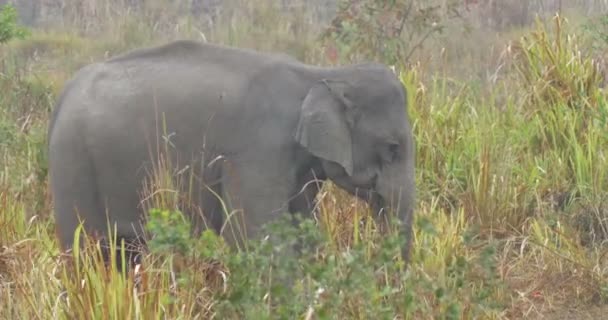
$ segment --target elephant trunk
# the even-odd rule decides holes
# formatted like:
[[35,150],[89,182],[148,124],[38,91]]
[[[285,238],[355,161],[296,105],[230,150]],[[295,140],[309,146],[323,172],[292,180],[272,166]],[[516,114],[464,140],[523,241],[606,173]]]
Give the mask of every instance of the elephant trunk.
[[401,252],[403,260],[407,263],[410,257],[410,249],[412,245],[413,211],[415,203],[415,186],[413,168],[402,168],[388,170],[378,177],[377,185],[376,189],[379,196],[376,200],[372,202],[372,207],[376,213],[381,213],[378,217],[383,217],[387,214],[395,214],[398,218],[400,222],[399,235],[405,242]]

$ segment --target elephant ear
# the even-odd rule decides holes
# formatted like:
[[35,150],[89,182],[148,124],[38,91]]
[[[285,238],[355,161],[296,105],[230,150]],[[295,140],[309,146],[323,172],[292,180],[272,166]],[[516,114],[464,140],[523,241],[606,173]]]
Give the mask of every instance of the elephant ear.
[[332,83],[324,80],[311,87],[302,104],[301,114],[297,128],[295,137],[299,144],[317,157],[340,164],[349,176],[353,174],[353,166],[352,143],[350,124],[348,113],[352,107],[351,103],[344,96],[344,84]]

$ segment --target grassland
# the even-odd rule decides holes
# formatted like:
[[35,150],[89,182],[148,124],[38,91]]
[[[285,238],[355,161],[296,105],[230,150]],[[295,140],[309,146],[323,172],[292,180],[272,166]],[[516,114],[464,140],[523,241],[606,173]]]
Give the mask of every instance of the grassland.
[[[14,40],[0,46],[0,319],[276,319],[592,319],[606,313],[608,297],[608,174],[606,152],[608,145],[608,102],[605,67],[608,29],[584,29],[591,20],[572,10],[525,27],[498,32],[476,29],[466,33],[455,28],[432,39],[397,70],[410,95],[409,109],[417,142],[417,180],[418,192],[413,260],[407,270],[392,261],[397,239],[378,237],[367,217],[367,208],[330,184],[322,191],[319,224],[307,223],[298,231],[279,223],[273,229],[290,243],[300,235],[318,243],[320,250],[306,253],[297,262],[261,241],[243,253],[228,251],[212,233],[190,240],[182,220],[170,215],[171,207],[152,212],[155,221],[149,227],[159,235],[134,278],[99,267],[99,259],[77,255],[74,260],[64,259],[55,240],[52,204],[47,188],[46,129],[50,110],[64,82],[82,65],[129,49],[179,38],[197,39],[259,49],[284,51],[312,64],[350,63],[330,60],[318,39],[319,30],[307,22],[305,13],[280,14],[258,1],[245,9],[247,16],[216,22],[216,26],[204,30],[188,19],[166,14],[166,8],[151,8],[141,13],[110,13],[96,20],[74,19],[62,27],[33,30],[25,40]],[[294,280],[293,289],[280,285],[285,280]]]

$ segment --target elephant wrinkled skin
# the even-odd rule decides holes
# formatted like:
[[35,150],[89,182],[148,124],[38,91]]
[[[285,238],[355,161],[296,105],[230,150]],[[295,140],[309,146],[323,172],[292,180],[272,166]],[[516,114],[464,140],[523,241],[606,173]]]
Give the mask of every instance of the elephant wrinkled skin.
[[391,70],[382,64],[368,63],[339,67],[318,67],[305,64],[287,56],[188,41],[178,41],[160,46],[136,50],[100,63],[95,63],[82,68],[66,85],[54,110],[49,128],[49,169],[59,241],[64,249],[72,248],[76,227],[81,221],[88,234],[106,235],[110,225],[121,239],[134,240],[143,238],[144,207],[142,203],[144,182],[148,179],[163,146],[171,161],[170,172],[185,179],[182,193],[188,193],[190,202],[202,209],[182,208],[193,223],[195,234],[209,227],[222,234],[229,243],[240,241],[227,231],[223,204],[228,205],[228,212],[241,211],[246,237],[259,236],[260,226],[283,212],[299,213],[306,217],[311,215],[319,184],[311,181],[330,180],[343,189],[368,201],[374,210],[392,209],[402,222],[401,231],[407,242],[401,253],[407,262],[409,255],[415,190],[414,177],[414,142],[407,112],[406,90]]

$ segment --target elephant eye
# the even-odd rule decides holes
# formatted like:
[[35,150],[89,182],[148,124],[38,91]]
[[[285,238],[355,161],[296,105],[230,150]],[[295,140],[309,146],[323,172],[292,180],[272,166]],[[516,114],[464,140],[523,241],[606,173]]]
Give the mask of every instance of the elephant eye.
[[382,160],[386,163],[391,163],[395,161],[398,158],[400,150],[400,146],[398,143],[394,142],[390,142],[386,144],[381,152],[381,156]]
[[394,143],[390,143],[389,146],[389,152],[394,155],[396,155],[398,153],[399,145],[400,144]]

